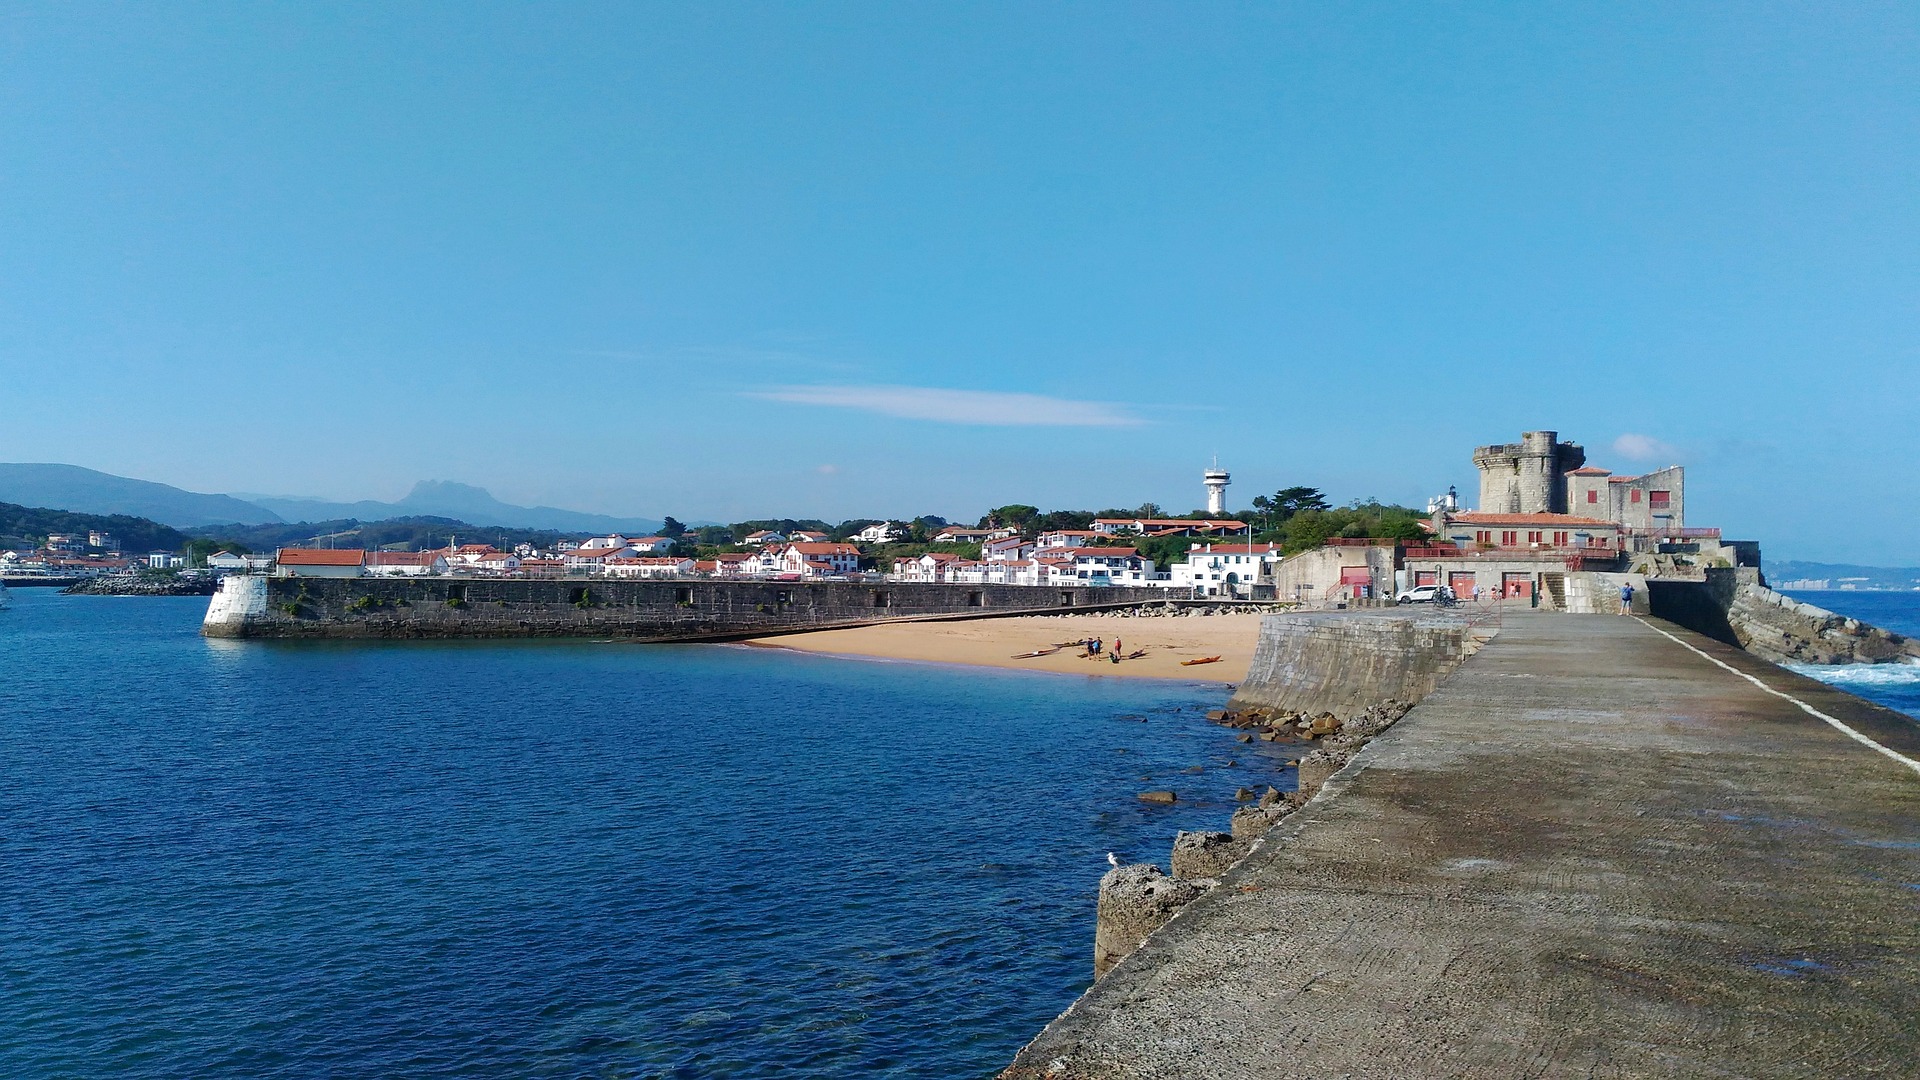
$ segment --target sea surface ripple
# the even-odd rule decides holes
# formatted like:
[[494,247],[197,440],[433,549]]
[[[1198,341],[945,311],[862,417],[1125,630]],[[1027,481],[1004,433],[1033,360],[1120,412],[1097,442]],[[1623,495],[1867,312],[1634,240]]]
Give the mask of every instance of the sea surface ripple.
[[[201,640],[202,599],[66,597],[20,588],[0,624],[0,1076],[423,1077],[961,1076],[989,1074],[1079,993],[1089,978],[1094,892],[1108,850],[1161,864],[1177,828],[1225,828],[1234,788],[1279,779],[1277,751],[1245,747],[1200,715],[1225,697],[1217,687],[850,661],[766,650],[575,643],[256,643]],[[1133,796],[1147,786],[1179,789],[1178,807],[1148,808]]]

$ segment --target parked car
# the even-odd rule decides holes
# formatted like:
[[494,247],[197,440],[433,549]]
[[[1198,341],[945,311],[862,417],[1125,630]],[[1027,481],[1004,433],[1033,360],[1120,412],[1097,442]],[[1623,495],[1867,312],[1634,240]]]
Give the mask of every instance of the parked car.
[[1432,603],[1438,599],[1441,587],[1437,585],[1421,585],[1400,592],[1396,597],[1396,602],[1400,604],[1423,603]]

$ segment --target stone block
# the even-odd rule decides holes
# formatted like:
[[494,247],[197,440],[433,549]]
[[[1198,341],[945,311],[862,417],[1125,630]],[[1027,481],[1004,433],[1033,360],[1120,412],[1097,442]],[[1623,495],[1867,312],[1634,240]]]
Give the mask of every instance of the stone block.
[[1189,832],[1182,831],[1177,834],[1173,843],[1170,861],[1170,869],[1173,877],[1181,879],[1217,879],[1246,855],[1250,842],[1237,840],[1232,834],[1214,831]]

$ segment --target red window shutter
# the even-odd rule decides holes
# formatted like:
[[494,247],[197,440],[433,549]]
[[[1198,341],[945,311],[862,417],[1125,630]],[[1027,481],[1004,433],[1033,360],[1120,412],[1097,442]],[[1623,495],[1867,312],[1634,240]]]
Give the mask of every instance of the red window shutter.
[[1588,490],[1586,493],[1587,497],[1586,501],[1590,504],[1597,503],[1597,490]]
[[1634,489],[1631,494],[1631,502],[1638,503],[1642,501],[1642,494],[1640,490]]
[[1655,490],[1650,492],[1649,500],[1651,508],[1662,509],[1669,507],[1670,503],[1670,491]]

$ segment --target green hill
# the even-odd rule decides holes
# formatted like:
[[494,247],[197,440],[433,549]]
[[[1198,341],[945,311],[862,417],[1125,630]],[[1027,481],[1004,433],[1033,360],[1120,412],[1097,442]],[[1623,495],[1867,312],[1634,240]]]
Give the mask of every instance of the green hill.
[[0,548],[27,548],[40,546],[50,534],[85,534],[94,529],[111,533],[121,550],[138,553],[156,550],[181,551],[188,542],[188,537],[179,531],[146,518],[115,514],[92,514],[0,503]]

